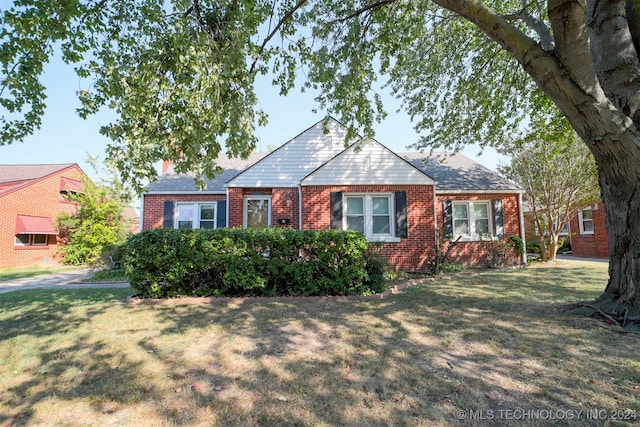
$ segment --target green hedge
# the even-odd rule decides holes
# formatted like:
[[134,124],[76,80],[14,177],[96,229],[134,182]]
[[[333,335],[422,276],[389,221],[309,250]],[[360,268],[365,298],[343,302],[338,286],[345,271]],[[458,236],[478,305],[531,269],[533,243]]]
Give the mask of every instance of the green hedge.
[[355,232],[334,230],[302,231],[287,229],[249,229],[179,230],[158,228],[144,231],[131,237],[123,247],[123,267],[131,285],[142,297],[163,298],[182,296],[302,296],[370,294],[384,289],[383,263],[368,251],[368,245],[363,235]]

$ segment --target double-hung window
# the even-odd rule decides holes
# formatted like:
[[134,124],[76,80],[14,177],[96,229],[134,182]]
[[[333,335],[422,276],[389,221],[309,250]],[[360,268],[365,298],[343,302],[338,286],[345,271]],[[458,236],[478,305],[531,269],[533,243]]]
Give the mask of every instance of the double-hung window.
[[203,228],[212,229],[216,227],[216,203],[177,203],[176,206],[177,210],[175,220],[175,228]]
[[593,213],[592,209],[584,209],[579,212],[578,217],[579,222],[580,234],[594,234],[593,219]]
[[454,237],[461,237],[464,239],[477,240],[483,237],[492,236],[491,211],[490,202],[480,202],[478,201],[460,202],[455,201],[452,205],[452,210],[453,232]]
[[391,194],[345,194],[344,215],[345,220],[344,229],[358,231],[364,234],[369,241],[383,240],[387,240],[393,236],[393,226],[394,224],[392,215],[393,209],[393,198]]

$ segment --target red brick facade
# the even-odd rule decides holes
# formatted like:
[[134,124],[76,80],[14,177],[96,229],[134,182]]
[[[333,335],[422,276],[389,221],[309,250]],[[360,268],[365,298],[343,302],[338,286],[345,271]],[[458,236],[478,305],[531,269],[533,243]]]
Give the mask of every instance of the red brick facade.
[[61,195],[61,178],[67,178],[77,182],[84,174],[78,165],[72,165],[59,171],[16,187],[15,190],[10,190],[0,196],[0,268],[50,264],[59,263],[57,239],[55,235],[48,235],[46,245],[15,245],[17,215],[25,216],[48,218],[55,223],[58,214],[62,212],[74,213],[77,208],[76,204],[64,200]]
[[581,233],[578,215],[570,221],[571,236],[570,240],[572,253],[576,256],[582,257],[605,258],[609,258],[608,234],[606,228],[606,211],[603,203],[598,203],[592,211],[593,229],[593,234]]
[[302,187],[302,193],[304,202],[303,215],[303,229],[323,229],[330,228],[330,192],[357,193],[389,193],[399,191],[406,191],[408,236],[397,243],[387,242],[381,244],[379,250],[381,255],[386,258],[393,267],[404,270],[419,270],[424,269],[429,258],[434,253],[435,227],[433,220],[434,204],[433,186],[401,185],[388,186],[384,185],[372,185],[368,186],[324,186]]
[[[229,188],[229,212],[228,227],[242,227],[244,216],[244,198],[248,196],[260,196],[262,195],[271,197],[271,226],[299,228],[299,197],[297,188],[285,187],[281,188],[258,189],[244,188]],[[280,224],[278,220],[287,220],[288,224]]]
[[[444,219],[442,202],[446,200],[457,201],[492,201],[497,199],[502,200],[502,204],[504,227],[504,236],[499,240],[505,242],[511,236],[521,237],[521,229],[519,217],[519,203],[517,194],[445,194],[439,193],[437,197],[437,216],[439,223],[439,229],[444,231]],[[464,241],[459,241],[456,245],[452,252],[452,261],[461,263],[467,265],[481,265],[487,262],[487,248],[490,242]],[[513,251],[507,251],[505,261],[508,264],[519,264],[521,261]]]
[[164,205],[164,201],[179,202],[206,202],[226,200],[226,194],[211,194],[204,193],[200,194],[145,194],[143,202],[143,230],[163,227]]
[[[385,242],[380,244],[378,248],[380,254],[388,260],[390,265],[397,269],[412,271],[425,269],[435,250],[436,234],[434,220],[434,195],[432,186],[414,185],[370,185],[366,186],[304,186],[300,189],[303,198],[302,219],[302,229],[326,229],[331,227],[331,215],[330,196],[331,192],[354,193],[391,193],[401,191],[406,193],[407,223],[407,238],[401,238],[399,242]],[[233,187],[228,189],[228,227],[243,227],[244,199],[249,196],[269,196],[271,200],[271,227],[287,226],[298,229],[300,225],[299,190],[292,187],[259,189]],[[519,216],[518,194],[438,194],[435,208],[439,230],[443,230],[442,200],[473,201],[481,200],[491,201],[497,199],[502,200],[504,227],[504,236],[500,240],[504,242],[510,235],[521,236]],[[144,198],[144,229],[162,227],[164,201],[183,202],[193,202],[225,200],[226,196],[222,194],[176,195],[161,195],[147,194]],[[453,253],[451,261],[468,265],[486,263],[488,242],[459,242]],[[507,251],[505,263],[516,264],[521,262],[512,251]],[[289,224],[282,224],[279,220],[286,220]]]

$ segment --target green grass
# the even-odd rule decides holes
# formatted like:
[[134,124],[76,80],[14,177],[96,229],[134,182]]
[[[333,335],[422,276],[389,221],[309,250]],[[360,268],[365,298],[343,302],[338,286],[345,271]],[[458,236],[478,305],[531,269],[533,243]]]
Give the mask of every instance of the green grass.
[[[631,415],[640,409],[640,338],[617,332],[597,320],[563,316],[561,309],[567,303],[596,298],[606,285],[606,263],[578,263],[476,274],[466,272],[435,281],[427,280],[392,297],[376,300],[316,299],[283,299],[177,300],[160,304],[128,304],[124,301],[131,289],[35,290],[0,294],[0,425],[221,425],[373,426],[526,425],[632,425],[630,421],[614,421],[611,415]],[[533,419],[525,423],[515,418],[526,414],[573,414],[574,420]]]
[[64,271],[77,269],[77,266],[63,266],[53,265],[44,267],[40,266],[32,267],[8,268],[4,269],[0,269],[0,281],[14,280],[22,278],[48,274]]

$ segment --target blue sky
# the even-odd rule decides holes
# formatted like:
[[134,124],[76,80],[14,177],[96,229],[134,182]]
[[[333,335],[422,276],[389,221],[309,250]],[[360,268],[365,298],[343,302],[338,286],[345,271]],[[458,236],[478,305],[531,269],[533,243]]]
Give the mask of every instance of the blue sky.
[[[84,89],[83,83],[74,75],[73,68],[55,59],[47,68],[42,80],[48,89],[47,108],[41,129],[21,143],[0,146],[0,164],[77,163],[93,179],[98,177],[86,160],[89,155],[104,160],[108,139],[99,134],[99,127],[108,123],[115,116],[109,112],[101,113],[84,120],[76,116],[75,109],[79,105],[75,94],[77,90]],[[268,78],[257,88],[260,98],[260,105],[269,115],[269,125],[258,129],[259,144],[258,149],[265,152],[270,147],[276,147],[287,141],[322,118],[324,112],[313,113],[316,105],[312,94],[303,94],[296,88],[286,97],[279,96],[277,88],[271,86]],[[407,115],[395,112],[399,105],[397,100],[387,96],[385,107],[389,113],[387,118],[381,123],[375,126],[376,138],[379,142],[396,152],[408,151],[407,146],[417,141],[418,137]],[[482,155],[478,156],[481,149],[477,146],[468,146],[463,153],[489,168],[495,170],[498,164],[507,160],[491,149],[486,149]]]

